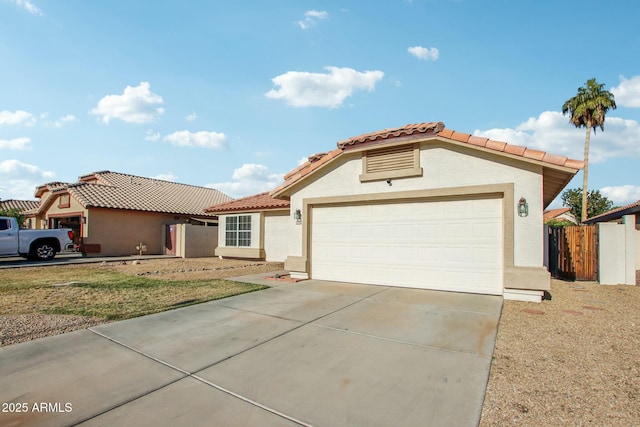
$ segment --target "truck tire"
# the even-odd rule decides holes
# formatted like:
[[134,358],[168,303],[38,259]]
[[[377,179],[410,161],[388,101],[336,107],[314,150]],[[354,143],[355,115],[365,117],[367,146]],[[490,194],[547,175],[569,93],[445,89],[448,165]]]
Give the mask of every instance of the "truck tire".
[[54,258],[56,254],[56,250],[54,245],[48,242],[40,242],[35,244],[31,249],[30,256],[31,259],[44,261],[46,260],[50,260]]

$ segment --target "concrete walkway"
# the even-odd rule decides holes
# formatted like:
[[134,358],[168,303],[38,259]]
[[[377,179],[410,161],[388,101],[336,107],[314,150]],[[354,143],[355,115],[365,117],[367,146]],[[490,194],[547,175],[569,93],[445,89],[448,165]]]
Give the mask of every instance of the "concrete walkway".
[[260,426],[301,425],[328,426],[477,425],[480,418],[503,299],[498,297],[308,280],[294,284],[269,283],[276,287],[248,294],[1,348],[0,353],[0,425],[173,425]]

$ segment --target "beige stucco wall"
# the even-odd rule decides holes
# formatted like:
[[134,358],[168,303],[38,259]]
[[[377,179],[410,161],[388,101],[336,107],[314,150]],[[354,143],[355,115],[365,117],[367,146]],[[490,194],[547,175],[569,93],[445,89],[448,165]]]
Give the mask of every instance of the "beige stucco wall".
[[640,230],[635,230],[634,235],[635,233],[635,268],[636,270],[640,270]]
[[189,217],[179,215],[111,209],[93,208],[89,211],[85,228],[85,244],[101,244],[101,250],[100,254],[89,254],[93,255],[105,255],[109,256],[137,254],[136,246],[141,242],[147,246],[146,254],[164,254],[165,240],[164,225],[170,224],[184,223]]
[[301,225],[296,225],[295,218],[287,212],[281,212],[275,213],[269,212],[265,212],[264,219],[264,245],[266,261],[280,262],[284,262],[287,256],[291,254],[289,246],[290,242],[290,235],[296,227],[300,229]]
[[[529,215],[521,218],[515,214],[513,220],[513,258],[514,266],[529,267],[543,267],[543,228],[542,167],[460,147],[454,147],[440,143],[427,145],[422,143],[420,156],[420,165],[423,169],[423,177],[394,179],[389,186],[386,181],[381,181],[361,183],[358,177],[362,171],[361,153],[344,155],[334,163],[305,186],[298,189],[291,195],[291,212],[303,208],[304,200],[309,198],[352,195],[357,194],[384,194],[417,190],[513,183],[513,212],[520,197],[525,197],[529,206]],[[303,244],[302,227],[294,227],[290,236],[291,256],[303,256]]]
[[185,258],[212,257],[217,246],[218,238],[218,226],[204,226],[189,224],[178,224],[176,227],[176,255]]

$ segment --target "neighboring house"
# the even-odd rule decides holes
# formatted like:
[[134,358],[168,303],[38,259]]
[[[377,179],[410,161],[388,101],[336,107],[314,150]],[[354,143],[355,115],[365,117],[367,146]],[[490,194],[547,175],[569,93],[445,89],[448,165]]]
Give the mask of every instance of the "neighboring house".
[[603,222],[615,222],[619,223],[622,221],[622,217],[626,215],[635,215],[635,225],[636,229],[640,229],[640,200],[625,206],[616,208],[604,213],[587,219],[584,223],[587,224],[593,224]]
[[[338,142],[338,149],[315,156],[285,176],[285,182],[269,194],[273,199],[290,201],[289,219],[273,233],[286,238],[282,244],[289,254],[281,259],[294,277],[501,295],[510,298],[540,300],[544,290],[550,289],[550,276],[543,264],[543,211],[583,166],[583,162],[447,129],[442,122],[429,122],[369,133]],[[221,227],[218,251],[222,253],[261,245],[272,238],[272,230],[253,217],[238,230],[252,230],[250,240],[224,240],[222,233],[234,233]],[[249,212],[263,212],[259,207]],[[265,257],[271,257],[265,246]],[[210,212],[220,212],[216,206]]]
[[36,200],[21,200],[9,199],[7,200],[0,200],[0,210],[9,210],[14,209],[18,211],[22,212],[37,208],[39,202]]
[[566,207],[554,209],[549,210],[545,210],[543,214],[543,221],[546,225],[550,221],[554,220],[570,222],[572,224],[577,224],[577,221],[574,215],[570,212],[570,208]]
[[204,210],[209,213],[219,215],[219,233],[218,242],[225,242],[219,244],[215,251],[215,255],[227,257],[262,259],[269,261],[283,261],[290,254],[289,247],[290,219],[289,201],[272,198],[266,191],[260,194],[213,206]]
[[217,216],[203,211],[206,206],[232,200],[232,198],[214,189],[171,182],[108,171],[100,171],[79,177],[77,183],[52,182],[37,187],[35,195],[39,200],[38,207],[26,212],[31,220],[32,228],[72,228],[83,251],[89,255],[128,255],[137,253],[140,243],[146,248],[145,254],[175,254],[176,224],[217,224]]

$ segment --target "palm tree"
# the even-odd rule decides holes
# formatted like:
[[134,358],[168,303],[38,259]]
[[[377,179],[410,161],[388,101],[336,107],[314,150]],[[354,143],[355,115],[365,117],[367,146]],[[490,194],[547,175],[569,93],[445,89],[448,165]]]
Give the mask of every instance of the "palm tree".
[[604,128],[605,116],[608,111],[616,109],[616,104],[612,93],[603,89],[604,85],[599,83],[594,78],[588,80],[585,86],[578,88],[578,93],[563,104],[562,110],[563,116],[568,112],[571,114],[570,121],[576,128],[586,127],[586,134],[584,152],[583,186],[582,197],[582,214],[581,223],[587,219],[587,202],[588,162],[589,153],[590,135],[592,128],[595,135],[598,126],[603,132]]

